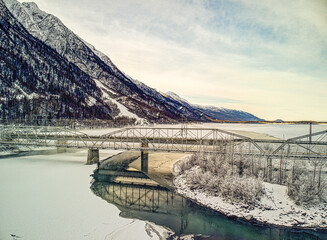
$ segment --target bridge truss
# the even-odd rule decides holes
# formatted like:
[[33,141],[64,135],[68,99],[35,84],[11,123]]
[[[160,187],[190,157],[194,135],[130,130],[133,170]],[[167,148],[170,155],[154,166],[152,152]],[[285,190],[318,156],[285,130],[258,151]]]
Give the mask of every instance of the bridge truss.
[[327,130],[284,140],[258,139],[252,138],[235,133],[219,129],[199,128],[154,128],[146,127],[124,128],[101,135],[95,135],[87,134],[83,132],[68,128],[46,126],[42,127],[13,125],[8,125],[4,126],[0,126],[0,151],[19,146],[49,146],[69,148],[121,149],[126,150],[186,152],[199,152],[218,153],[249,156],[259,156],[273,159],[283,157],[312,160],[317,159],[327,160]]

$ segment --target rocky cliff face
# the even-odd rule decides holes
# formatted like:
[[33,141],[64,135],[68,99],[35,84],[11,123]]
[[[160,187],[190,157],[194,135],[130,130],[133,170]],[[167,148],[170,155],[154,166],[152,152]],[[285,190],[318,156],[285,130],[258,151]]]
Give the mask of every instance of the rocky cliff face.
[[1,87],[0,92],[1,116],[5,119],[25,118],[29,115],[34,114],[44,114],[55,118],[70,117],[92,118],[90,117],[105,118],[114,115],[118,110],[116,106],[105,104],[101,98],[101,92],[97,87],[96,83],[89,75],[82,71],[75,65],[69,62],[54,50],[42,42],[31,35],[11,14],[1,0],[0,3],[0,68],[0,81]]
[[[213,117],[219,117],[210,110],[192,105],[175,97],[163,94],[126,75],[117,68],[108,57],[80,38],[65,26],[57,17],[40,10],[34,2],[22,3],[15,0],[0,0],[2,8],[1,17],[1,31],[6,34],[1,35],[1,69],[2,75],[1,80],[4,84],[2,89],[1,108],[2,116],[8,118],[21,118],[32,113],[47,115],[54,117],[89,118],[97,118],[110,119],[125,116],[132,118],[166,122],[179,120],[184,116],[191,120],[199,120],[206,121]],[[238,111],[234,110],[235,114],[226,115],[231,121]],[[12,106],[16,106],[20,105],[19,110],[14,110]],[[242,114],[241,118],[247,116]]]

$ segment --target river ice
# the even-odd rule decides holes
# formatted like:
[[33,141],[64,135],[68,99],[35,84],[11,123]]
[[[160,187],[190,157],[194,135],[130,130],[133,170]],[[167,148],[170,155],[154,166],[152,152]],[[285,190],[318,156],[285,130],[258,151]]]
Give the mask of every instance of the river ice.
[[[0,240],[22,239],[27,240],[45,239],[50,240],[73,239],[158,239],[159,237],[149,231],[148,223],[137,220],[126,219],[119,217],[120,211],[114,206],[106,202],[93,194],[90,189],[91,174],[97,165],[85,165],[87,150],[74,152],[49,155],[39,155],[18,157],[0,158]],[[118,152],[116,151],[100,151],[102,159]]]

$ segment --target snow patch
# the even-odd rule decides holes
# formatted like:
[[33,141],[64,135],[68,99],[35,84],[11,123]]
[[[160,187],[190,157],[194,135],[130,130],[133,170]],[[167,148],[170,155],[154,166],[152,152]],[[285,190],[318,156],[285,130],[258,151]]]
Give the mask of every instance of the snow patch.
[[4,3],[8,9],[11,8],[12,5],[19,3],[17,0],[3,0]]
[[28,99],[40,98],[38,97],[41,97],[37,94],[36,93],[28,94],[16,83],[14,83],[15,88],[19,90],[22,94],[19,94],[15,97],[18,99],[20,99],[24,97],[24,96]]
[[134,118],[139,121],[139,120],[141,121],[145,119],[139,117],[135,114],[130,112],[127,108],[116,100],[115,99],[111,99],[112,102],[115,103],[120,111],[119,115],[118,116],[118,117],[122,116],[126,116],[130,118]]
[[253,206],[250,206],[242,203],[232,202],[218,196],[213,196],[209,194],[202,189],[191,190],[187,184],[184,175],[179,175],[174,181],[178,193],[199,203],[200,204],[217,211],[227,216],[239,218],[245,220],[280,226],[303,228],[318,228],[327,229],[327,203],[322,203],[315,206],[298,206],[287,196],[287,187],[277,184],[263,183],[265,189],[265,193],[260,202]]
[[106,92],[109,92],[114,95],[118,94],[113,91],[108,87],[107,87],[100,82],[100,81],[96,79],[92,79],[95,81],[96,85],[99,89],[101,89],[103,95],[102,95],[104,99],[110,99],[111,101],[112,97]]
[[189,102],[185,99],[181,97],[177,94],[173,92],[169,91],[164,94],[171,98],[175,100],[180,102],[184,102],[189,104]]
[[94,106],[96,103],[97,102],[96,99],[91,96],[88,96],[88,98],[86,100],[87,105],[90,107]]
[[95,79],[94,80],[97,86],[102,92],[104,100],[109,100],[115,104],[116,104],[120,112],[117,117],[120,117],[125,116],[131,118],[135,118],[137,121],[142,122],[147,121],[144,119],[139,117],[135,114],[129,111],[124,105],[120,103],[109,95],[106,91],[110,92],[113,94],[117,94],[110,89],[101,83],[99,80]]

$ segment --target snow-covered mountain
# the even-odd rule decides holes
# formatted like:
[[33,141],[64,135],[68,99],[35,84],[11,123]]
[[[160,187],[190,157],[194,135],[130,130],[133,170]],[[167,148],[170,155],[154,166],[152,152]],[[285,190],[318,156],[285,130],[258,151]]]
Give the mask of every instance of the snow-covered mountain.
[[[127,114],[128,116],[146,118],[150,120],[159,120],[180,119],[179,103],[163,96],[155,90],[137,81],[134,81],[123,73],[113,64],[109,58],[102,53],[96,50],[92,45],[87,43],[67,28],[58,18],[39,9],[35,3],[20,3],[15,0],[5,0],[6,5],[11,12],[20,23],[34,36],[55,50],[69,61],[77,66],[83,71],[92,77],[97,84],[98,88],[102,91],[102,100],[111,105],[116,105],[120,111],[117,115]],[[192,119],[199,119],[200,117],[196,111],[185,109],[185,113]]]
[[177,101],[181,102],[184,105],[188,105],[192,108],[196,109],[211,119],[218,120],[223,120],[244,121],[261,121],[264,120],[257,117],[252,114],[242,111],[237,110],[211,106],[203,106],[189,103],[188,101],[180,97],[180,96],[173,92],[167,92],[166,95],[172,98]]
[[0,0],[0,83],[1,87],[0,92],[1,115],[2,119],[10,119],[25,118],[33,114],[43,114],[53,118],[69,117],[72,118],[105,118],[117,114],[118,110],[116,106],[107,104],[100,98],[101,92],[91,77],[76,66],[68,61],[51,48],[32,36],[12,15],[5,6],[2,0]]
[[231,121],[229,120],[238,121],[262,121],[265,119],[261,119],[257,117],[250,113],[238,110],[222,108],[222,107],[207,106],[193,105],[191,105],[195,108],[203,112],[212,119],[217,120]]
[[[1,114],[13,118],[28,114],[22,109],[17,114],[7,115],[10,111],[8,105],[12,98],[16,101],[25,101],[25,105],[30,105],[28,112],[48,114],[53,114],[58,117],[73,117],[102,118],[109,119],[124,116],[139,119],[146,119],[152,121],[169,121],[182,119],[182,115],[186,116],[191,120],[207,120],[213,116],[212,111],[209,116],[200,107],[192,105],[173,96],[161,93],[128,76],[118,69],[107,56],[79,37],[66,27],[58,18],[39,9],[35,2],[21,3],[16,0],[0,0],[3,9],[1,19],[10,18],[9,22],[2,21],[0,30],[5,32],[8,38],[15,35],[14,41],[17,41],[17,49],[7,49],[8,45],[0,44],[7,53],[11,52],[16,59],[23,61],[18,64],[8,63],[8,55],[2,54],[1,59],[1,67],[10,78],[0,80],[8,83],[6,100],[1,101]],[[52,55],[59,59],[63,64],[71,67],[83,77],[75,76],[63,84],[60,74],[69,75],[65,70],[61,70],[61,66],[50,60]],[[73,106],[70,106],[71,102],[75,102],[85,108],[80,115],[81,110],[75,110]],[[60,105],[51,103],[55,101],[62,101],[70,97],[75,101],[69,101]],[[17,40],[22,38],[14,34],[21,34],[27,38],[22,42]],[[7,24],[12,31],[6,32],[2,24]],[[24,41],[28,42],[27,45],[32,45],[31,49],[27,50]],[[8,15],[2,1],[12,14]],[[32,69],[33,74],[29,71],[21,76],[28,68]],[[92,110],[88,112],[87,107],[94,108],[98,110]],[[39,54],[38,61],[32,60]],[[76,92],[76,86],[81,85],[80,89]],[[49,104],[40,99],[48,99]],[[40,52],[39,44],[44,50]],[[83,88],[83,84],[91,87]],[[75,83],[70,86],[69,81]],[[67,97],[63,98],[64,92]],[[52,74],[57,74],[55,78]]]

